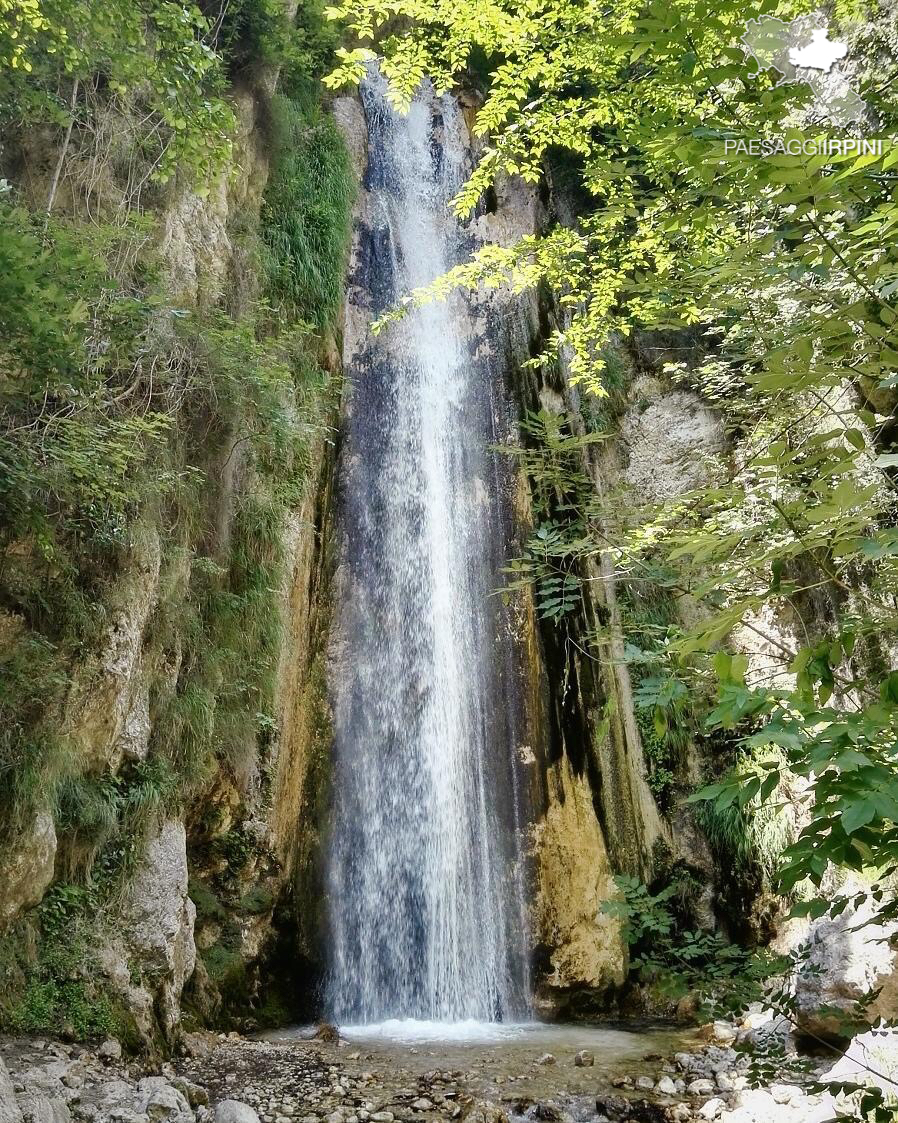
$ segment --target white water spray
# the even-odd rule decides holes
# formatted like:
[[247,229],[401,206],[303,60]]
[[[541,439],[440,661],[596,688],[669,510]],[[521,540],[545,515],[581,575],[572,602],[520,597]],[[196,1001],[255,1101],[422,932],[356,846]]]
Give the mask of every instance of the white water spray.
[[[502,486],[503,466],[493,451],[502,380],[480,337],[484,330],[464,298],[426,306],[373,338],[366,327],[347,331],[346,362],[351,386],[341,456],[339,509],[341,558],[331,691],[335,718],[334,817],[328,872],[331,968],[328,980],[328,1011],[336,1020],[367,1024],[400,1017],[436,1021],[513,1020],[527,1015],[529,984],[514,757],[519,709],[509,648],[512,642],[499,600],[491,595],[500,579],[509,516]],[[366,313],[347,320],[364,326],[408,290],[431,281],[468,254],[471,240],[447,206],[465,177],[465,129],[455,100],[423,92],[404,117],[387,107],[382,80],[374,76],[361,91],[368,129],[368,168],[358,222],[348,302]]]

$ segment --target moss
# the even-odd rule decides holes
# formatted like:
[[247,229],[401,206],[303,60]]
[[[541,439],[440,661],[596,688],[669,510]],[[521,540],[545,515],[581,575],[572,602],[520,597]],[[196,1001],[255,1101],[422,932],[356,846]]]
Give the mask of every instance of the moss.
[[270,911],[274,906],[274,898],[270,892],[261,885],[254,885],[241,899],[238,906],[241,912],[257,915]]
[[198,921],[210,920],[221,921],[225,920],[228,914],[218,897],[207,885],[193,877],[189,880],[188,893],[196,908]]
[[246,963],[238,950],[226,947],[219,943],[202,952],[202,958],[211,982],[216,988],[226,1009],[239,1009],[246,1006],[250,980]]

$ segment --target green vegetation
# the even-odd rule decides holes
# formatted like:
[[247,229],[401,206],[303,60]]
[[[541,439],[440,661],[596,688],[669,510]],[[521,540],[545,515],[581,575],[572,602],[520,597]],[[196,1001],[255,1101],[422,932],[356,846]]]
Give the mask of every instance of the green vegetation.
[[647,767],[649,785],[662,810],[670,810],[674,786],[683,774],[687,748],[694,738],[696,725],[693,702],[682,683],[666,676],[664,660],[666,645],[679,631],[675,603],[665,588],[649,582],[625,584],[617,592],[619,626],[625,642],[625,657],[630,671],[637,724]]
[[[307,499],[340,387],[324,361],[338,304],[348,232],[351,176],[342,140],[320,104],[320,80],[335,38],[313,2],[288,21],[281,0],[238,0],[228,5],[0,0],[0,135],[9,167],[49,168],[46,184],[33,174],[19,185],[0,181],[0,775],[0,843],[26,828],[38,807],[53,811],[59,840],[55,885],[28,921],[34,933],[28,958],[1,948],[8,993],[0,1019],[12,1028],[46,1030],[66,1023],[81,1037],[110,1031],[118,1015],[100,990],[90,949],[159,816],[182,811],[217,782],[265,796],[275,723],[274,693],[281,634],[287,520]],[[201,285],[200,307],[174,292],[158,247],[161,215],[188,187],[201,197],[230,183],[235,122],[227,81],[255,90],[272,174],[258,223],[250,208],[227,216],[235,252],[227,285]],[[147,759],[104,762],[102,744],[90,763],[77,736],[78,689],[107,642],[124,585],[151,581],[161,549],[159,587],[142,640],[142,670],[149,693],[150,738]],[[239,825],[216,842],[234,876],[252,859],[257,842]],[[274,904],[263,887],[204,901],[211,911],[259,913]],[[47,153],[18,150],[23,128],[46,138]],[[234,929],[227,953],[239,961],[239,931]],[[271,96],[269,80],[280,69],[280,92]]]
[[[376,38],[397,103],[406,103],[424,70],[444,87],[478,51],[490,59],[490,91],[474,126],[491,144],[455,203],[466,214],[500,171],[538,181],[547,155],[560,147],[578,155],[593,204],[572,227],[558,227],[509,247],[492,246],[403,303],[393,314],[462,286],[506,280],[519,290],[546,281],[570,316],[557,340],[571,351],[570,374],[583,390],[604,396],[605,346],[636,331],[701,330],[696,362],[669,364],[667,375],[709,397],[742,444],[727,476],[655,510],[630,495],[602,500],[602,535],[579,535],[566,549],[591,557],[609,549],[622,576],[659,575],[670,591],[689,594],[702,611],[664,648],[672,679],[702,691],[716,678],[719,697],[707,729],[747,729],[746,749],[776,744],[791,771],[812,777],[804,799],[811,820],[789,851],[779,882],[785,890],[806,878],[817,886],[829,865],[891,869],[898,808],[898,678],[883,652],[897,634],[892,424],[898,319],[893,297],[898,258],[885,234],[898,219],[890,135],[894,111],[883,95],[894,76],[894,62],[882,61],[860,90],[885,127],[881,155],[775,154],[764,160],[724,153],[724,138],[802,136],[787,126],[788,113],[808,108],[809,90],[749,64],[738,44],[746,15],[737,4],[632,4],[587,8],[561,0],[543,0],[509,22],[500,3],[463,3],[435,10],[426,0],[409,0],[397,25],[392,4],[346,2],[334,10],[363,45],[345,52],[331,82],[356,81]],[[828,614],[815,620],[816,634],[775,637],[772,646],[795,685],[746,680],[747,661],[722,649],[736,626],[753,629],[761,611],[786,614],[812,594],[827,597]],[[762,763],[753,776],[715,784],[700,796],[724,806],[768,800],[779,779],[774,766]],[[866,32],[838,8],[833,19],[862,42]],[[766,4],[758,11],[788,18],[809,7]],[[807,131],[823,141],[841,132],[817,118]]]
[[[783,791],[778,793],[771,802],[762,802],[758,796],[740,806],[735,800],[731,803],[701,802],[696,807],[696,817],[724,869],[745,870],[758,869],[768,885],[773,883],[784,853],[794,841],[797,834],[794,811]],[[752,759],[742,754],[733,769],[733,775],[749,781],[758,766],[757,756],[774,767],[783,767],[782,755],[775,749],[757,751]]]
[[99,106],[115,102],[140,113],[144,124],[134,143],[151,166],[154,180],[165,183],[177,170],[208,178],[220,169],[229,155],[234,117],[220,90],[220,59],[206,41],[211,28],[197,7],[161,0],[0,0],[0,121],[31,124],[51,122],[64,131],[58,165],[46,198],[46,211],[53,209],[63,159],[75,133],[95,119]]
[[3,997],[0,1001],[0,1021],[13,1031],[29,1033],[66,1030],[84,1040],[113,1034],[128,1035],[129,1019],[108,997],[97,982],[96,931],[90,924],[86,910],[88,890],[72,886],[55,886],[48,893],[38,909],[36,918],[41,938],[34,951],[29,953],[27,940],[19,939],[16,932],[0,938],[0,976],[3,980]]
[[342,268],[348,236],[352,183],[346,149],[335,123],[307,93],[298,97],[276,96],[271,109],[277,156],[266,196],[263,218],[263,269],[270,299],[292,316],[300,315],[320,328],[334,319],[342,294]]

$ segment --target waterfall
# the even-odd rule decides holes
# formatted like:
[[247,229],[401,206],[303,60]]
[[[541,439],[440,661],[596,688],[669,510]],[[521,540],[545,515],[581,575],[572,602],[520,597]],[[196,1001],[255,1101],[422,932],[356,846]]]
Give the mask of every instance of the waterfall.
[[422,308],[374,337],[369,322],[411,288],[429,282],[471,252],[472,234],[450,213],[449,202],[463,181],[469,159],[464,121],[454,98],[423,89],[406,116],[389,109],[383,80],[375,73],[364,84],[361,93],[368,135],[368,166],[357,216],[344,352],[349,388],[340,460],[338,509],[340,562],[331,680],[334,727],[333,824],[327,875],[331,963],[327,985],[329,1014],[337,1021],[367,1024],[399,1017],[438,1021],[521,1019],[529,1009],[528,945],[522,880],[521,819],[514,774],[519,706],[511,669],[513,639],[497,589],[510,519],[506,465],[492,449],[504,408],[501,366],[485,340],[487,313],[462,296]]

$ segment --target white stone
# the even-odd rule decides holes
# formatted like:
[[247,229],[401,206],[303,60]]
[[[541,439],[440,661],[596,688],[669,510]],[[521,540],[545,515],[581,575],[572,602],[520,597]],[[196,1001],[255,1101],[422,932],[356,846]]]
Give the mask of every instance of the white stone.
[[733,1044],[737,1036],[737,1031],[735,1027],[729,1023],[724,1021],[718,1020],[712,1024],[711,1039],[718,1044],[728,1046]]
[[227,1099],[218,1103],[215,1109],[215,1123],[259,1123],[259,1118],[255,1110],[247,1104],[233,1099]]
[[705,1078],[700,1078],[693,1081],[687,1085],[686,1090],[689,1094],[694,1096],[711,1095],[715,1089],[713,1082]]
[[663,1075],[657,1082],[655,1086],[655,1091],[661,1094],[671,1096],[677,1094],[677,1088],[672,1078],[667,1075]]
[[719,1098],[713,1098],[706,1101],[699,1109],[697,1113],[699,1118],[707,1120],[713,1120],[724,1110],[725,1104],[723,1100]]
[[633,386],[639,402],[627,410],[621,422],[621,435],[629,453],[629,464],[623,477],[643,501],[664,501],[709,482],[715,472],[711,462],[725,447],[724,431],[720,419],[697,394],[680,390],[664,392],[654,379],[640,379]]

